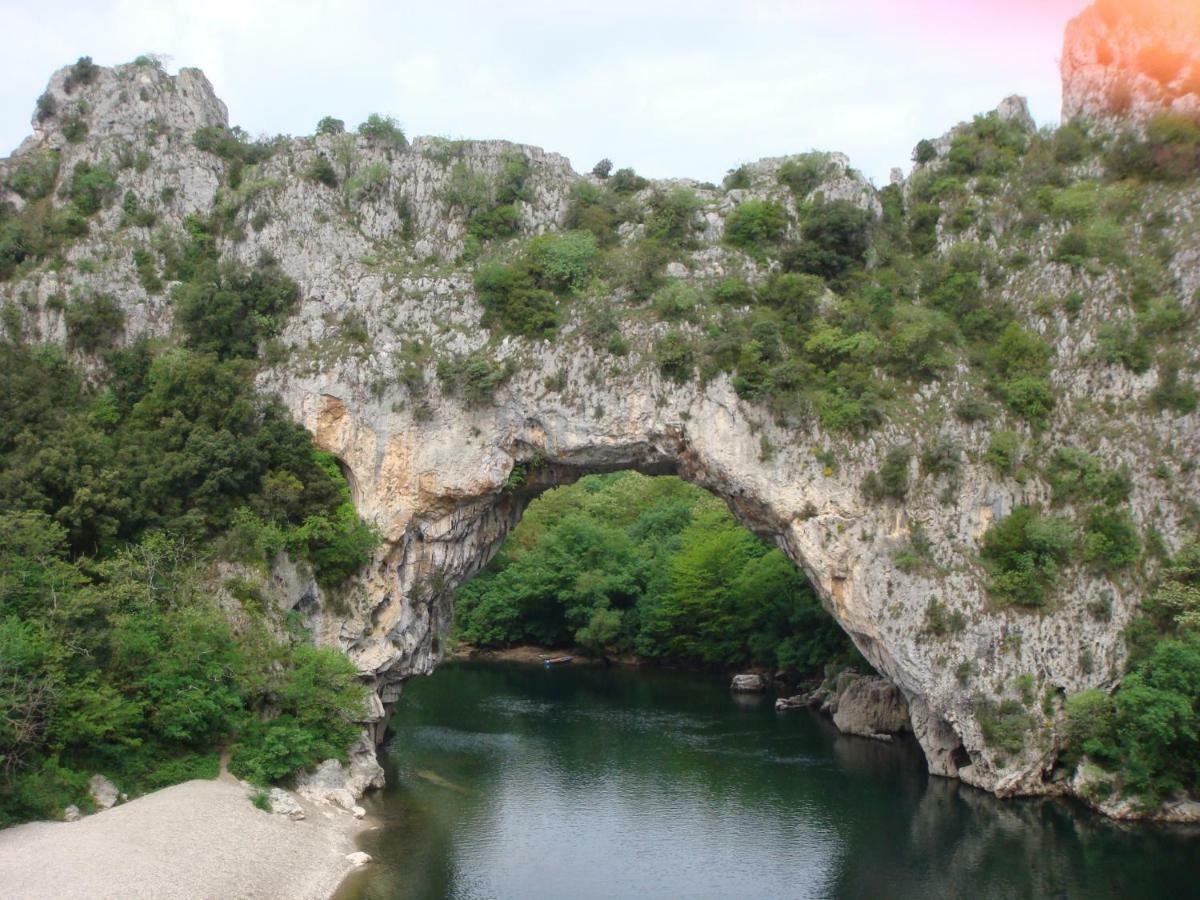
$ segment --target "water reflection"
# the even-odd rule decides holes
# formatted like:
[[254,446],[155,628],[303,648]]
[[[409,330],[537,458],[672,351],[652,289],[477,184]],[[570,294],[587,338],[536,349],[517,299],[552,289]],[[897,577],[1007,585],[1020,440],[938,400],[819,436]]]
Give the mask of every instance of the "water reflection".
[[919,750],[912,742],[886,744],[839,735],[826,720],[801,710],[778,716],[767,702],[739,703],[719,681],[666,673],[576,668],[552,670],[474,664],[450,666],[412,686],[396,716],[386,756],[390,788],[370,804],[384,826],[364,839],[364,848],[380,861],[352,878],[338,898],[355,898],[598,897],[677,898],[775,897],[1186,897],[1200,872],[1194,860],[1195,835],[1177,830],[1120,828],[1062,802],[1003,802],[955,782],[926,776]]

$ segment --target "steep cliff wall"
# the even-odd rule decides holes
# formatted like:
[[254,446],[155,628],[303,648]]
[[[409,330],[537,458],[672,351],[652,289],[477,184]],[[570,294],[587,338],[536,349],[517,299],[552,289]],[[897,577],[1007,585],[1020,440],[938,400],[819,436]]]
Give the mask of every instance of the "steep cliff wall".
[[[103,68],[89,84],[68,84],[69,68],[54,74],[28,141],[0,167],[4,183],[33,155],[54,150],[61,175],[53,204],[68,203],[67,176],[80,164],[109,167],[118,183],[111,202],[51,261],[26,260],[0,294],[30,336],[65,341],[63,297],[110,293],[126,313],[123,338],[171,335],[170,289],[152,293],[137,265],[186,231],[188,216],[218,216],[224,256],[252,266],[268,258],[301,286],[303,302],[269,352],[260,378],[346,467],[358,509],[385,534],[384,546],[346,598],[309,611],[319,640],[343,648],[390,703],[407,677],[433,670],[453,617],[453,589],[485,565],[533,495],[585,472],[625,469],[679,474],[724,498],[742,523],[777,543],[809,576],[827,606],[875,667],[903,689],[931,769],[1002,794],[1064,791],[1052,775],[1063,696],[1118,680],[1126,653],[1121,635],[1156,564],[1150,555],[1117,574],[1076,562],[1061,567],[1051,603],[1035,610],[995,602],[979,552],[985,530],[1021,505],[1049,504],[1052,494],[1042,464],[1058,448],[1084,448],[1107,469],[1129,473],[1131,521],[1170,551],[1185,540],[1196,509],[1198,414],[1156,406],[1152,396],[1167,377],[1195,384],[1195,342],[1133,371],[1096,349],[1106,323],[1135,324],[1136,272],[1065,259],[1059,249],[1073,222],[1029,213],[1021,172],[965,175],[939,200],[931,259],[950,258],[959,244],[982,247],[998,261],[974,281],[1052,347],[1053,409],[1037,427],[1009,413],[992,422],[960,412],[980,391],[980,375],[963,355],[926,381],[891,378],[883,423],[861,434],[838,430],[802,408],[785,414],[739,392],[728,370],[678,376],[662,364],[660,349],[669,330],[697,343],[720,331],[720,317],[702,312],[667,322],[624,288],[601,281],[562,302],[562,323],[552,339],[516,338],[483,326],[462,181],[493,185],[515,157],[526,169],[514,240],[490,242],[483,252],[511,259],[525,238],[564,229],[576,186],[602,182],[576,173],[562,156],[508,143],[420,138],[406,146],[343,133],[281,140],[256,164],[245,168],[195,145],[196,128],[227,125],[225,108],[195,69],[171,77],[151,65]],[[842,198],[881,222],[888,215],[880,193],[836,155],[822,159],[815,182],[799,193],[779,178],[788,159],[748,165],[729,189],[686,182],[650,182],[627,197],[643,213],[658,192],[686,186],[699,202],[689,217],[691,238],[665,267],[664,280],[707,287],[730,274],[760,286],[779,265],[722,240],[730,213],[749,199],[774,200],[786,211],[788,238],[804,245],[799,206]],[[1191,328],[1200,278],[1195,232],[1200,196],[1194,183],[1143,187],[1126,235],[1130,257],[1157,248],[1158,273]],[[862,490],[894,447],[926,448],[938,440],[958,454],[952,471],[905,458],[903,498]],[[929,184],[953,170],[954,137],[971,131],[966,125],[942,140],[904,189],[909,207],[930,203]],[[1095,95],[1072,54],[1066,101],[1073,115],[1093,112]],[[1029,464],[998,469],[990,452],[997,429],[1014,434]],[[1098,175],[1094,154],[1066,162],[1056,191]],[[1008,100],[993,119],[1033,140],[1023,103]],[[620,226],[620,246],[633,246],[646,231],[645,215]],[[1023,735],[1018,749],[992,736],[998,714]],[[463,359],[481,362],[491,390],[473,392]],[[20,211],[29,200],[6,186],[0,199]],[[311,175],[323,157],[334,171],[333,185]],[[923,564],[899,561],[919,538]],[[128,206],[154,210],[152,220],[132,218]]]
[[1164,110],[1192,114],[1200,113],[1200,7],[1185,0],[1140,0],[1136,4],[1112,0],[1094,4],[1068,23],[1061,60],[1063,83],[1062,115],[1064,122],[1077,117],[1144,117]]

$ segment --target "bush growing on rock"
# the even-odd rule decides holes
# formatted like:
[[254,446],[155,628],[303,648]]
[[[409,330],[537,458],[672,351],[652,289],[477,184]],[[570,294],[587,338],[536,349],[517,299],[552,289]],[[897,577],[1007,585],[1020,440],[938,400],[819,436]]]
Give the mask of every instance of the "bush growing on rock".
[[397,120],[389,116],[383,116],[377,113],[371,113],[366,120],[358,126],[358,133],[362,136],[385,146],[402,149],[408,146],[407,139]]
[[68,346],[92,353],[111,345],[123,331],[125,318],[123,311],[112,296],[101,294],[78,299],[67,308],[64,315],[68,338]]
[[859,268],[863,265],[868,247],[868,226],[870,218],[867,212],[844,200],[835,200],[816,204],[810,208],[804,216],[800,227],[802,240],[796,247],[785,253],[783,261],[785,270],[816,275],[835,282],[850,271]]
[[324,116],[317,124],[315,133],[319,135],[338,135],[345,133],[345,124],[343,120],[330,116]]
[[750,251],[762,251],[769,245],[776,244],[783,238],[788,224],[786,213],[782,206],[776,202],[752,199],[739,204],[730,214],[726,222],[726,241],[732,245]]
[[1043,516],[1032,506],[1016,506],[1010,514],[992,524],[984,535],[981,556],[989,573],[988,591],[998,603],[1029,607],[1041,607],[1047,604],[1058,577],[1058,567],[1068,559],[1075,545],[1075,530],[1064,520]]
[[909,479],[909,465],[912,458],[912,450],[907,447],[893,447],[887,454],[879,469],[868,474],[862,485],[863,495],[873,501],[890,500],[902,500],[907,495]]

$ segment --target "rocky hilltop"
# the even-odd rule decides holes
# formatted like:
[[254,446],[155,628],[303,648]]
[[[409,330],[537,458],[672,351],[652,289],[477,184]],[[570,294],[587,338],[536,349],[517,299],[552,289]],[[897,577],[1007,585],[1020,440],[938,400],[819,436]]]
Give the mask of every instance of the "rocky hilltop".
[[[1197,521],[1196,305],[1200,279],[1200,190],[1195,179],[1111,181],[1104,169],[1121,138],[1085,123],[1039,135],[1019,98],[918,148],[910,178],[878,190],[835,153],[762,160],[732,172],[724,185],[638,179],[632,172],[577,174],[563,156],[501,141],[406,140],[388,127],[252,142],[228,128],[227,111],[199,70],[170,75],[148,59],[122,66],[56,72],[35,111],[32,136],[0,166],[0,201],[13,221],[72,207],[83,220],[51,253],[16,250],[0,293],[9,332],[67,343],[72,303],[109,295],[121,311],[116,343],[174,334],[168,259],[205,221],[225,260],[250,268],[271,266],[299,284],[301,303],[266,349],[259,378],[343,465],[361,514],[380,528],[385,542],[356,584],[332,598],[294,571],[279,583],[322,642],[342,648],[390,704],[408,677],[433,670],[452,622],[454,588],[485,565],[532,496],[588,472],[624,469],[678,474],[724,498],[742,523],[778,544],[803,571],[869,662],[902,690],[931,770],[1004,795],[1069,791],[1058,757],[1064,698],[1089,688],[1112,688],[1125,670],[1124,630],[1164,557],[1185,543]],[[1064,108],[1071,119],[1113,113],[1114,74],[1147,57],[1102,3],[1070,25],[1064,57]],[[1195,109],[1195,62],[1158,77],[1131,75],[1130,111]],[[1036,545],[1015,563],[986,542],[1002,521],[1076,528],[1082,549]],[[81,179],[100,170],[110,176],[92,193]],[[537,236],[579,234],[575,249]],[[28,185],[39,170],[50,183],[44,194]],[[1173,25],[1166,55],[1185,42]]]
[[1143,117],[1167,109],[1194,115],[1200,111],[1200,6],[1175,0],[1143,0],[1135,4],[1111,0],[1094,4],[1068,23],[1061,62],[1063,85],[1062,117],[1065,122],[1078,117]]

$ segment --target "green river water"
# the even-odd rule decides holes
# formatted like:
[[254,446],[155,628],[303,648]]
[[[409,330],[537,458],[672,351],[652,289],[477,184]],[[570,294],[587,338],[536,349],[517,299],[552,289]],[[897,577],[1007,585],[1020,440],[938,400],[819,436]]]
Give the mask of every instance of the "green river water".
[[572,666],[551,669],[503,664],[455,663],[410,684],[393,718],[394,735],[381,752],[389,787],[365,802],[380,825],[359,842],[377,861],[349,878],[336,900],[424,900],[428,898],[632,898],[643,900],[698,898],[1182,898],[1200,896],[1200,833],[1192,830],[1116,825],[1066,801],[998,799],[953,781],[928,777],[916,743],[885,744],[839,735],[826,720],[805,710],[776,714],[768,697],[743,700],[728,693],[726,680],[681,673]]

